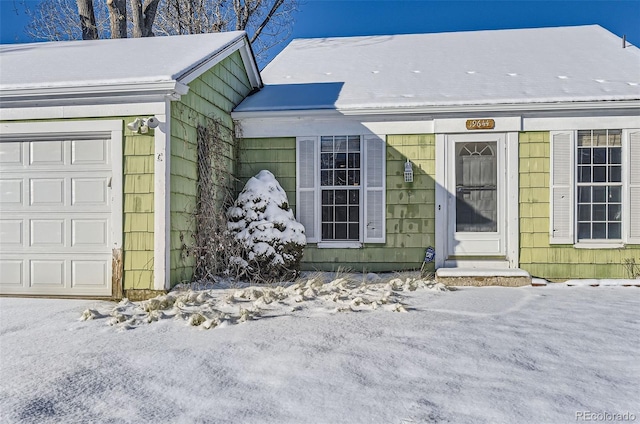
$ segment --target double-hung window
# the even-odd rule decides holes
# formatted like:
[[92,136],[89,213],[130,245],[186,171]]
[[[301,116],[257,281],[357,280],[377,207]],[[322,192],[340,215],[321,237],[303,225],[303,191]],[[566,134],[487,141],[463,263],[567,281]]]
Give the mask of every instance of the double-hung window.
[[561,131],[551,133],[551,201],[550,244],[604,245],[608,244],[615,246],[625,243],[640,244],[640,148],[640,130],[602,129],[596,130]]
[[363,243],[385,243],[384,202],[385,142],[383,137],[371,135],[324,135],[326,136],[298,137],[296,145],[297,218],[304,225],[308,243],[318,243],[318,247],[359,247]]

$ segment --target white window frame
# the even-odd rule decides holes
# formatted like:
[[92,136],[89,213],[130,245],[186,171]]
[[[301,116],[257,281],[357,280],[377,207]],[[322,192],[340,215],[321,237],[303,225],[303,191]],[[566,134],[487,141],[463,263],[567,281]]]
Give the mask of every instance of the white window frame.
[[[385,216],[386,194],[386,136],[368,134],[360,135],[361,139],[360,193],[359,240],[322,240],[321,235],[321,196],[322,188],[320,178],[320,136],[297,137],[296,142],[296,217],[305,227],[307,235],[307,243],[316,244],[318,248],[361,248],[365,244],[386,242],[386,222]],[[381,202],[381,207],[374,214],[379,225],[374,228],[367,222],[370,205],[373,201]],[[359,135],[357,134],[323,134],[328,136],[345,135]],[[313,165],[313,172],[309,173],[309,164]],[[344,187],[349,190],[349,185]]]
[[[621,239],[605,240],[607,239],[578,240],[577,175],[577,130],[557,131],[550,131],[551,154],[550,161],[550,220],[549,241],[550,245],[572,245],[576,248],[592,249],[613,248],[621,248],[628,244],[640,244],[640,167],[632,165],[640,160],[640,129],[626,129],[622,128],[622,228]],[[621,128],[592,128],[596,130],[603,129],[613,130]],[[635,211],[636,216],[632,219],[631,214]],[[565,197],[569,199],[567,204]]]

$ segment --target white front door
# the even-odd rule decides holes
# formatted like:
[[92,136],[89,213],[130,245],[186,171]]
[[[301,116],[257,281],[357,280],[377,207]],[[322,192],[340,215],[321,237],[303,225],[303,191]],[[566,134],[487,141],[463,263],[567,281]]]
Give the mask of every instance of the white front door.
[[447,208],[448,213],[447,224],[447,260],[460,260],[476,258],[505,258],[506,252],[505,223],[506,219],[505,206],[506,202],[505,179],[505,134],[463,134],[461,135],[447,135],[446,140],[447,171],[446,176]]

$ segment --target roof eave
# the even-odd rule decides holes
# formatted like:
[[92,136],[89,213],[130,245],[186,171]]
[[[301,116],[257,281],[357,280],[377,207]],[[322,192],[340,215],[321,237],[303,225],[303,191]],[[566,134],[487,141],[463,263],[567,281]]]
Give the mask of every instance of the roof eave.
[[0,89],[0,108],[60,106],[87,104],[162,102],[166,99],[176,100],[189,91],[189,87],[181,82],[173,81],[143,82],[132,82],[97,85],[25,88]]
[[631,109],[640,108],[640,99],[625,100],[553,102],[494,104],[471,104],[395,107],[359,107],[339,108],[272,110],[248,111],[234,111],[231,116],[235,119],[243,119],[277,117],[324,116],[355,116],[388,115],[431,115],[453,113],[489,113],[555,111],[566,111],[624,109]]

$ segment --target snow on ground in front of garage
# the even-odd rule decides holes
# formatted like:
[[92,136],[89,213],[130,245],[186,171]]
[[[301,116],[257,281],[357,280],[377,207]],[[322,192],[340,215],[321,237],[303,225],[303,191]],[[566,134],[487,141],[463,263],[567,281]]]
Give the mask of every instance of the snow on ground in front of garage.
[[[233,319],[207,332],[181,315],[158,317],[158,321],[107,325],[115,308],[135,311],[142,303],[128,305],[82,300],[0,298],[0,421],[10,423],[150,422],[275,423],[416,423],[575,422],[578,413],[631,413],[640,418],[637,390],[640,373],[640,287],[570,287],[563,285],[518,288],[488,287],[443,291],[427,282],[412,291],[405,280],[394,289],[388,282],[350,283],[342,287],[334,280],[324,284],[325,295],[319,286],[305,298],[306,286],[273,288],[275,293],[303,291],[269,303],[249,287],[218,289],[219,293],[182,291],[180,295],[201,296],[202,311],[214,309],[211,298],[228,299],[232,307],[266,305],[259,315]],[[83,321],[79,318],[89,309],[110,317]],[[391,291],[387,303],[371,306]],[[182,300],[184,308],[190,308],[190,298]],[[351,294],[340,300],[342,290]],[[336,300],[322,296],[338,295]],[[353,302],[357,294],[363,301]]]

